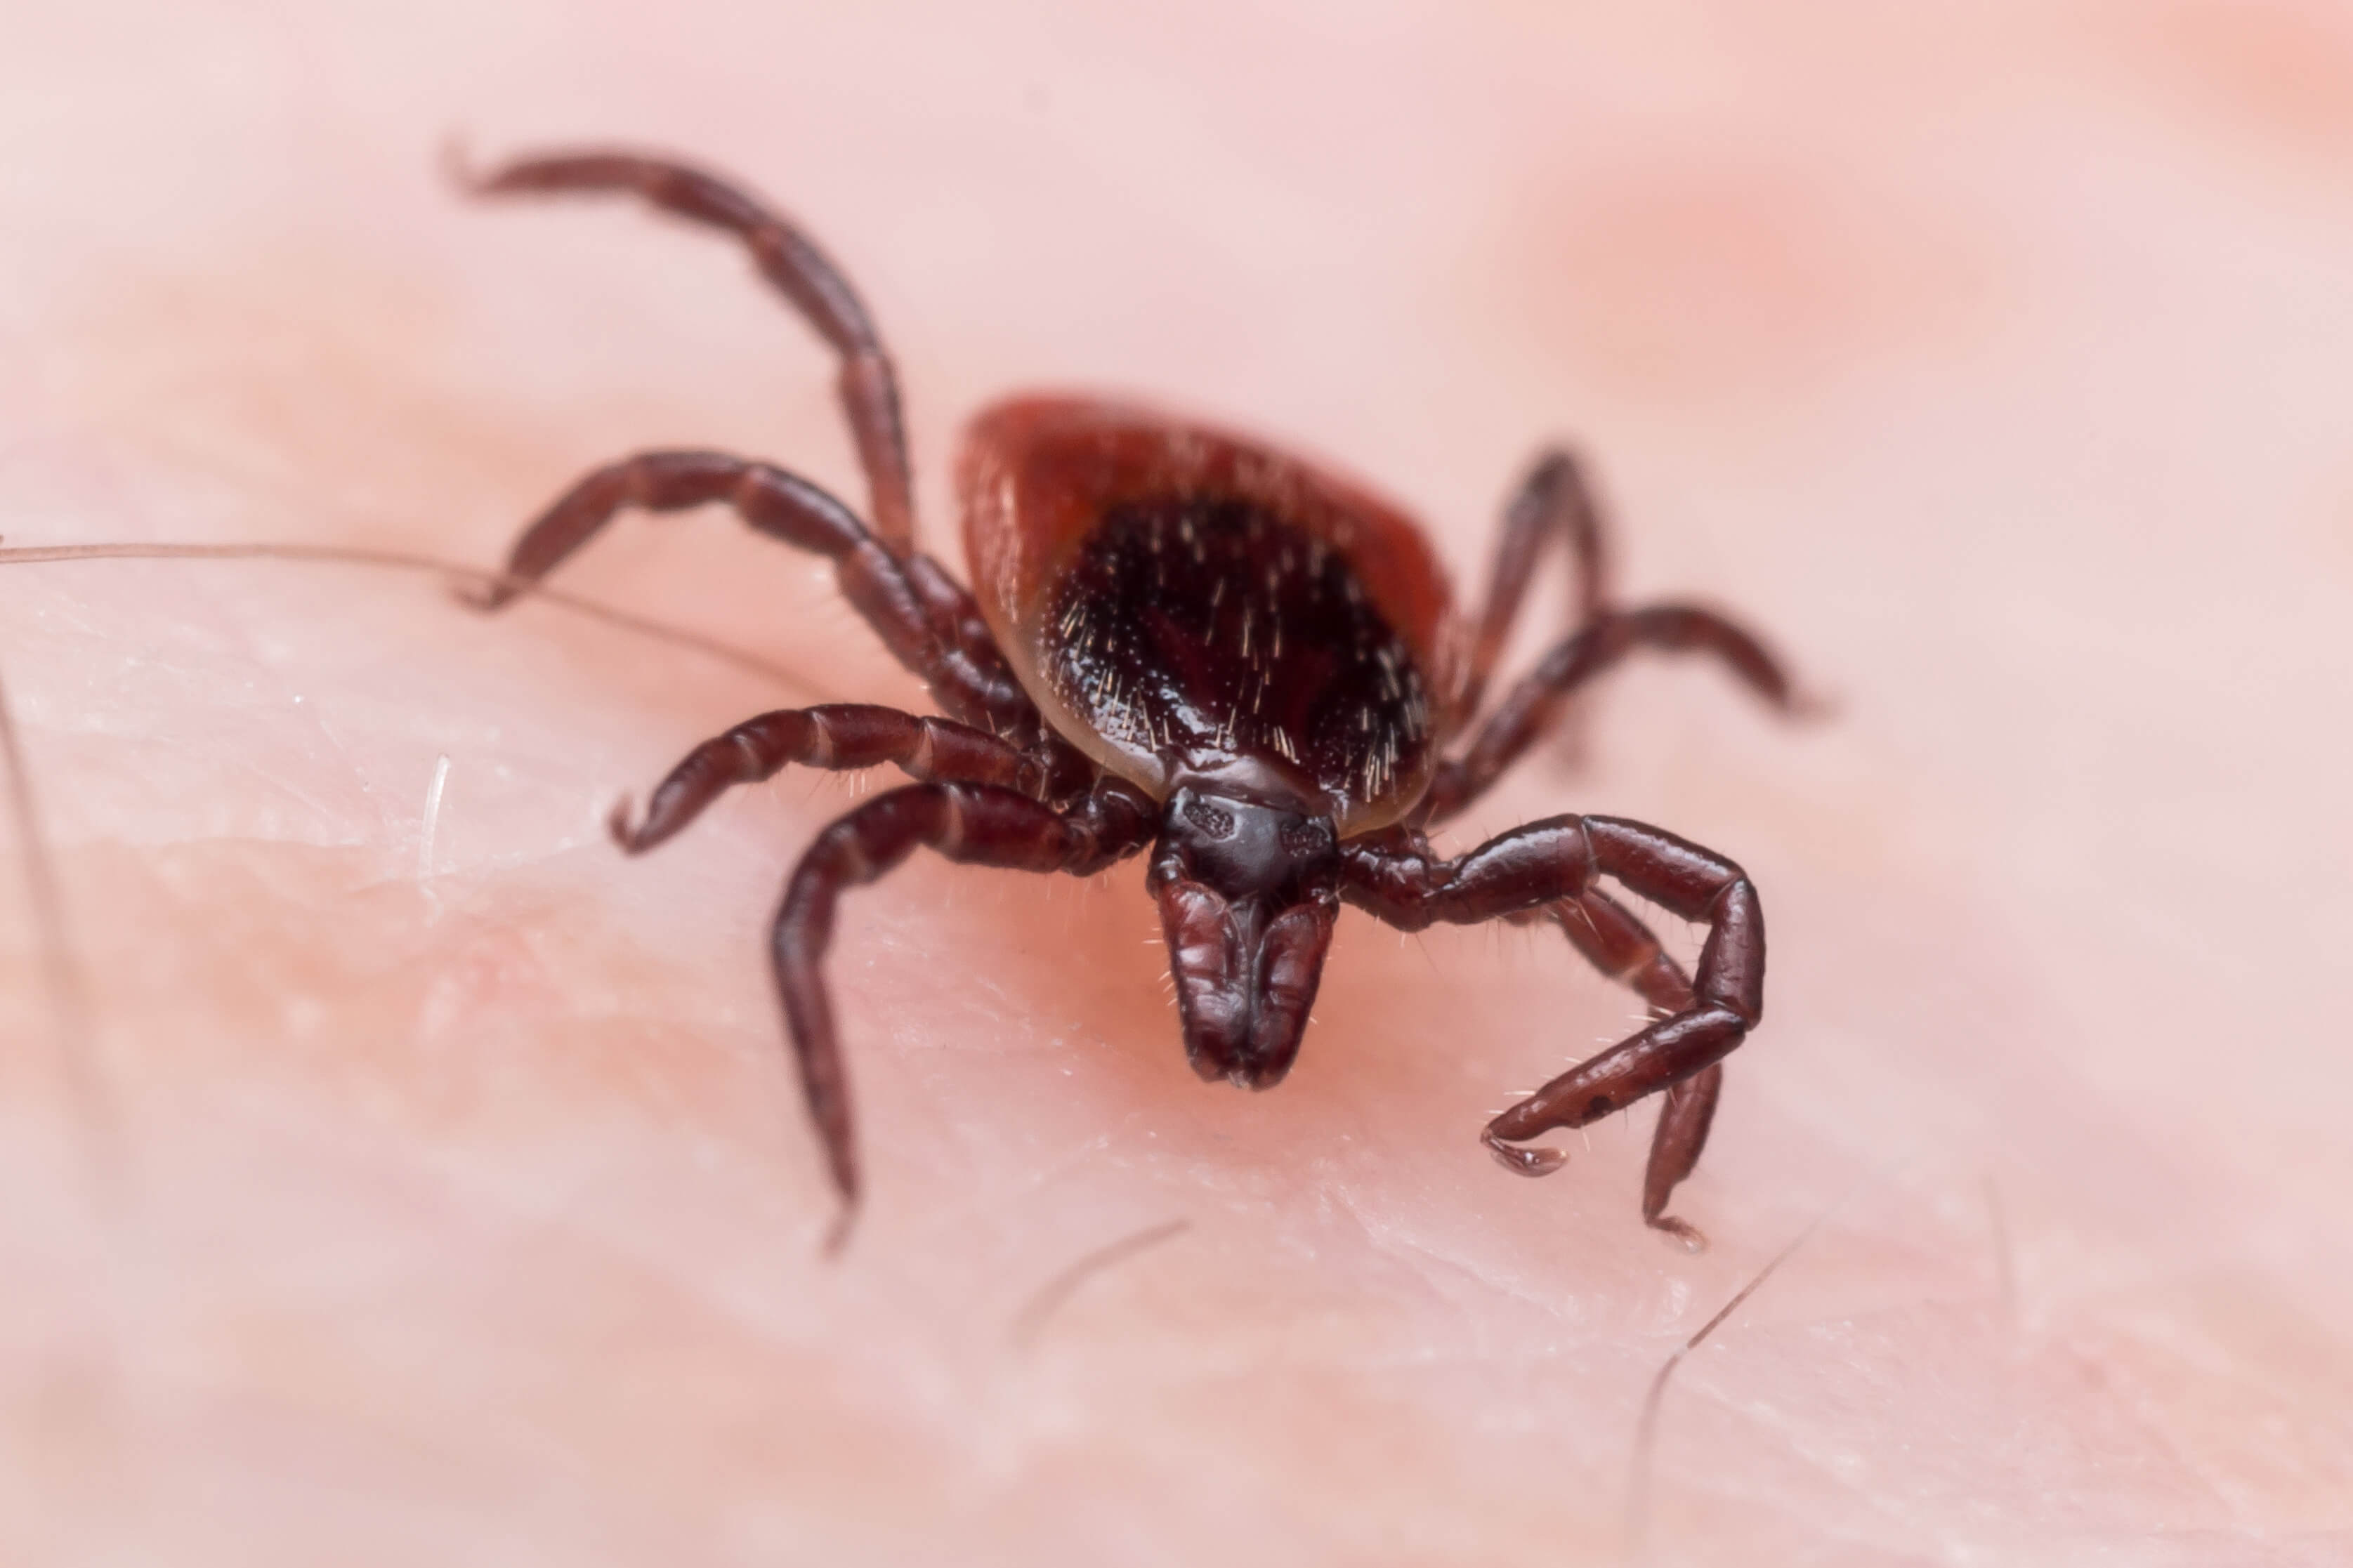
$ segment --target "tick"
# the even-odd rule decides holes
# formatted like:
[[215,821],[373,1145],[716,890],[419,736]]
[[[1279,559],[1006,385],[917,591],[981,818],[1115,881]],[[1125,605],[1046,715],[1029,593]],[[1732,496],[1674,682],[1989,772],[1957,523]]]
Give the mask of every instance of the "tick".
[[[1721,615],[1683,604],[1620,608],[1607,594],[1599,521],[1576,463],[1561,451],[1541,457],[1508,503],[1487,600],[1474,619],[1457,617],[1443,573],[1409,517],[1357,483],[1245,437],[1117,402],[1032,395],[992,405],[967,429],[956,474],[972,589],[916,546],[907,445],[892,363],[854,289],[800,227],[728,182],[666,159],[603,151],[531,156],[465,183],[475,195],[630,192],[664,213],[727,231],[839,358],[838,390],[869,489],[870,521],[810,481],[765,462],[704,449],[648,451],[589,473],[532,522],[510,552],[511,579],[541,579],[622,510],[728,506],[757,533],[832,560],[842,593],[945,716],[844,703],[763,713],[694,748],[613,834],[630,855],[664,843],[728,788],[797,765],[845,771],[893,763],[916,782],[870,798],[823,829],[790,874],[770,949],[790,1042],[847,1224],[860,1197],[860,1148],[823,966],[843,891],[875,881],[923,847],[960,863],[1085,877],[1141,853],[1165,934],[1188,1060],[1201,1078],[1260,1090],[1280,1083],[1294,1061],[1342,904],[1408,931],[1440,922],[1551,921],[1587,959],[1649,1003],[1651,1022],[1493,1117],[1481,1136],[1507,1170],[1542,1176],[1566,1157],[1529,1140],[1588,1124],[1663,1090],[1641,1198],[1647,1223],[1697,1244],[1666,1205],[1702,1152],[1721,1089],[1722,1061],[1760,1021],[1766,948],[1758,893],[1736,863],[1660,829],[1615,817],[1553,816],[1448,858],[1427,836],[1473,802],[1557,722],[1570,696],[1636,649],[1703,651],[1777,707],[1793,707],[1789,681],[1757,638]],[[1533,569],[1551,547],[1569,551],[1578,581],[1576,628],[1490,708],[1482,700]],[[1694,976],[1686,973],[1608,882],[1707,928]]]

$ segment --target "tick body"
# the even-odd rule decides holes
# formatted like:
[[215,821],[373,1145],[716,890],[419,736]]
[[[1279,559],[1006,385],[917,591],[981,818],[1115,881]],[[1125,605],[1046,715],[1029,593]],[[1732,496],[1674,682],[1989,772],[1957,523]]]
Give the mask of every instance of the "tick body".
[[[1141,854],[1164,928],[1188,1059],[1203,1078],[1261,1089],[1279,1082],[1295,1059],[1342,903],[1408,931],[1440,922],[1546,921],[1651,1005],[1652,1022],[1494,1117],[1482,1140],[1509,1170],[1543,1175],[1565,1157],[1529,1140],[1592,1121],[1663,1090],[1641,1205],[1648,1223],[1695,1243],[1697,1233],[1664,1210],[1704,1144],[1727,1055],[1761,1018],[1765,943],[1757,891],[1732,861],[1637,822],[1566,815],[1527,825],[1450,859],[1427,835],[1478,796],[1556,722],[1575,691],[1641,648],[1707,653],[1777,707],[1790,707],[1789,684],[1757,638],[1713,611],[1678,604],[1620,607],[1609,595],[1600,527],[1575,462],[1563,452],[1540,457],[1509,502],[1490,589],[1476,616],[1458,617],[1443,574],[1411,520],[1360,485],[1238,436],[1103,400],[1032,395],[989,407],[969,427],[957,473],[972,590],[918,549],[895,374],[856,292],[804,233],[725,181],[666,160],[613,152],[528,157],[467,184],[477,195],[617,191],[731,234],[840,357],[839,390],[867,478],[871,521],[790,471],[721,452],[649,451],[595,471],[558,499],[514,545],[509,575],[540,578],[622,510],[729,505],[757,532],[832,559],[845,595],[944,710],[939,717],[846,703],[762,714],[697,747],[656,787],[640,818],[616,812],[615,837],[633,854],[667,840],[726,788],[797,765],[844,770],[894,763],[917,782],[871,798],[819,833],[789,878],[770,948],[789,1037],[847,1221],[861,1190],[849,1098],[822,969],[841,892],[878,879],[923,847],[961,862],[1085,876]],[[1498,702],[1484,694],[1533,570],[1554,550],[1572,564],[1577,623]],[[1687,975],[1606,881],[1708,928],[1695,972]]]

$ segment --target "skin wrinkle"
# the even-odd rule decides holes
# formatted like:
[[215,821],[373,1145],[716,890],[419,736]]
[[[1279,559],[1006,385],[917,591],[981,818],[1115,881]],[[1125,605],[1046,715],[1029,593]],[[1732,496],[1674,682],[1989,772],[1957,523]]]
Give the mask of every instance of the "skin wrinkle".
[[1380,1225],[1344,1193],[1339,1200],[1375,1247],[1389,1254],[1408,1253],[1431,1260],[1463,1277],[1526,1306],[1535,1307],[1556,1316],[1562,1315],[1560,1302],[1534,1292],[1509,1277],[1491,1269],[1482,1269],[1474,1263],[1412,1237],[1398,1237],[1390,1227]]
[[[1515,1182],[1475,1147],[1481,1114],[1641,1012],[1543,934],[1403,936],[1345,918],[1297,1073],[1263,1097],[1194,1083],[1177,1048],[1134,868],[1071,888],[914,861],[846,903],[831,972],[876,1187],[849,1257],[818,1266],[823,1180],[781,1057],[760,942],[786,871],[819,826],[893,776],[744,790],[658,856],[623,860],[600,822],[698,742],[778,700],[773,685],[528,610],[482,622],[395,580],[224,565],[0,572],[0,644],[144,1178],[112,1402],[74,1393],[89,1326],[53,1091],[1,1058],[0,1474],[0,1556],[12,1562],[907,1561],[954,1540],[975,1562],[1134,1561],[1137,1530],[1185,1561],[1615,1560],[1616,1480],[1661,1322],[1686,1328],[1889,1142],[1935,1148],[1922,1198],[1825,1235],[1678,1384],[1657,1491],[1662,1560],[2288,1557],[2353,1542],[2341,1401],[2353,1286],[2329,1205],[2349,1170],[2316,1120],[2346,1094],[2326,912],[2292,870],[2341,860],[2343,773],[2286,715],[2341,710],[2341,646],[2343,434],[2283,410],[2340,405],[2349,345],[2302,269],[2249,291],[2208,249],[2343,263],[2332,165],[2234,188],[2178,123],[2116,121],[2067,89],[2101,19],[1961,51],[1844,47],[1852,10],[1791,3],[1725,33],[1613,7],[1405,14],[1330,70],[1334,16],[1203,10],[1161,36],[1106,12],[1077,41],[1023,16],[681,9],[649,50],[642,17],[594,0],[566,15],[135,13],[98,37],[69,7],[25,18],[0,84],[40,83],[44,135],[1,201],[0,277],[23,321],[1,403],[0,534],[387,539],[485,562],[568,479],[637,447],[677,441],[767,457],[860,499],[824,356],[701,240],[615,210],[462,211],[425,167],[441,124],[476,123],[491,150],[575,134],[649,138],[744,173],[842,258],[903,362],[925,540],[939,545],[954,421],[996,392],[1074,384],[1163,397],[1330,456],[1413,500],[1461,586],[1480,580],[1494,501],[1543,439],[1570,436],[1601,465],[1624,592],[1690,591],[1748,612],[1846,704],[1815,733],[1769,728],[1702,679],[1630,668],[1592,705],[1590,772],[1537,757],[1445,847],[1567,809],[1649,820],[1746,865],[1774,923],[1767,1026],[1733,1061],[1715,1145],[1685,1192],[1716,1252],[1686,1261],[1639,1226],[1639,1140],[1604,1135],[1557,1176]],[[565,574],[580,591],[742,643],[849,701],[909,702],[913,689],[808,568],[706,517],[624,522]],[[1902,184],[1978,274],[1968,306],[1882,335],[1894,288],[1852,316],[1804,268],[1841,253],[1834,226],[1777,239],[1757,296],[1735,249],[1706,259],[1703,335],[1659,236],[1813,226]],[[979,1452],[1010,1301],[1092,1240],[1152,1212],[1197,1215],[1188,1246],[1057,1326],[1050,1412],[1017,1453]],[[2147,876],[2189,805],[2243,824],[2245,860],[2200,866],[2261,928]],[[1998,1149],[2025,1323],[1948,1306],[1985,1275],[1980,1172]],[[415,877],[415,785],[445,751],[459,773],[430,926]],[[1669,374],[1588,361],[1613,314],[1669,331]],[[38,994],[20,910],[6,910],[0,1017],[26,1034]],[[1587,195],[1646,190],[1672,183],[1621,255]],[[316,717],[247,693],[299,689],[335,729],[333,778],[305,762]],[[2180,662],[2187,605],[2224,667]],[[1985,93],[1976,58],[2016,63],[2022,90]],[[1399,1375],[1472,1351],[1491,1376]],[[1823,169],[1831,200],[1759,201]],[[1796,297],[1810,331],[1741,313]]]

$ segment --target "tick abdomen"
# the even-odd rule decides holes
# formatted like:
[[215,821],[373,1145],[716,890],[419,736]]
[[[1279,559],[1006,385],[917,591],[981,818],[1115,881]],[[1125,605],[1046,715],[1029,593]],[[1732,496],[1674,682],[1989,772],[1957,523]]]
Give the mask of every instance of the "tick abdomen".
[[1409,519],[1359,487],[1241,438],[1118,405],[1078,399],[1028,398],[996,405],[973,424],[962,469],[967,541],[980,604],[1006,653],[1057,731],[1101,763],[1164,798],[1182,773],[1225,760],[1261,763],[1312,784],[1346,835],[1394,822],[1416,803],[1434,768],[1451,671],[1445,578]]
[[1370,601],[1360,579],[1336,551],[1262,505],[1231,496],[1172,494],[1115,503],[1084,541],[1048,604],[1041,673],[1071,712],[1117,747],[1155,754],[1171,773],[1198,757],[1278,758],[1308,773],[1334,805],[1382,799],[1401,773],[1418,773],[1432,737],[1428,682],[1414,653]]

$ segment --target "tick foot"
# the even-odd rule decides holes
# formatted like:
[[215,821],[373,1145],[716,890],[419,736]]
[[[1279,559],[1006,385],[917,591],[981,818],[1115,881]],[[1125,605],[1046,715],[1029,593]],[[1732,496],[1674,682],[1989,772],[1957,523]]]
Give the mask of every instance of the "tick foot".
[[1523,1176],[1538,1177],[1551,1173],[1567,1163],[1567,1155],[1560,1151],[1545,1147],[1522,1146],[1507,1142],[1491,1129],[1482,1132],[1482,1141],[1504,1168]]
[[1646,1223],[1652,1228],[1672,1238],[1686,1252],[1695,1254],[1705,1252],[1709,1245],[1706,1236],[1694,1226],[1671,1215],[1661,1215],[1647,1219]]

